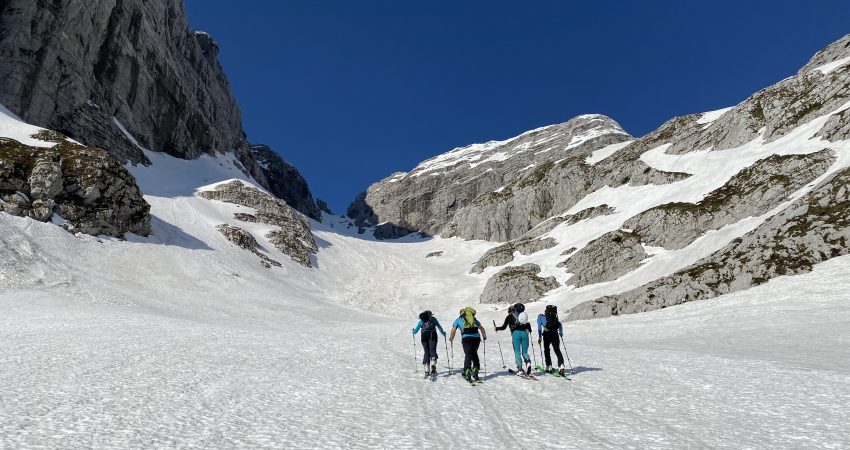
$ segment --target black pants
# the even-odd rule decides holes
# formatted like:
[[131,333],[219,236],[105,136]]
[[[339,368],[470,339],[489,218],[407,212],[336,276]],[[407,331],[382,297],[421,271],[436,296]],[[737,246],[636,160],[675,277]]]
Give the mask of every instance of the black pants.
[[550,345],[554,346],[554,351],[556,355],[558,363],[558,366],[563,365],[564,359],[560,349],[560,339],[559,334],[555,331],[548,331],[543,333],[543,340],[545,351],[545,361],[547,366],[551,366]]
[[437,350],[437,345],[438,341],[437,334],[435,331],[424,332],[423,330],[421,337],[421,343],[423,347],[424,354],[423,359],[423,364],[430,364],[430,358],[438,359]]
[[478,355],[478,349],[482,340],[477,337],[466,337],[461,340],[465,356],[464,359],[464,373],[465,375],[470,368],[476,373],[480,367],[480,363]]

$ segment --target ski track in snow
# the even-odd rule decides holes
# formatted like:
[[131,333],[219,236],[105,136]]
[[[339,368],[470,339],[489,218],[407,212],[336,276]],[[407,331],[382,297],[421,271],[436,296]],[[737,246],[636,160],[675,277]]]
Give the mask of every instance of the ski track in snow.
[[[834,258],[804,275],[778,278],[746,291],[644,314],[565,324],[567,353],[576,372],[571,381],[545,376],[533,383],[504,372],[496,339],[510,368],[513,360],[508,333],[487,333],[484,385],[471,387],[445,367],[463,364],[460,342],[447,355],[442,338],[438,345],[440,373],[435,381],[423,379],[420,342],[409,334],[419,311],[429,307],[447,330],[461,305],[475,305],[483,324],[504,318],[503,306],[476,305],[487,276],[467,274],[469,268],[493,243],[452,239],[409,237],[385,243],[357,233],[345,218],[330,216],[312,224],[320,249],[312,270],[291,262],[261,238],[268,227],[236,221],[232,213],[251,209],[196,197],[195,192],[231,178],[252,182],[237,169],[231,154],[185,161],[146,151],[153,166],[131,168],[152,207],[154,235],[123,240],[70,234],[55,226],[0,213],[0,444],[0,448],[248,448],[686,448],[847,448],[850,444],[846,426],[850,403],[850,257]],[[284,263],[281,268],[262,269],[256,256],[230,244],[213,228],[223,222],[253,231],[270,256]],[[575,240],[589,240],[594,227],[619,226],[620,216],[603,216],[569,228]],[[632,190],[601,190],[587,202],[631,201]],[[662,261],[677,253],[655,248],[650,261]],[[653,163],[662,164],[668,156],[657,153]],[[534,341],[534,360],[539,363],[539,349]],[[716,238],[727,240],[741,229]]]

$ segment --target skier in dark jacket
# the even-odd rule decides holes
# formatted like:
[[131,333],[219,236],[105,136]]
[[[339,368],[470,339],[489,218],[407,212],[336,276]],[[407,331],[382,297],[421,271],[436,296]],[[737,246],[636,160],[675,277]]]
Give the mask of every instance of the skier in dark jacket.
[[537,319],[538,329],[538,344],[542,342],[545,349],[545,369],[548,374],[552,371],[552,367],[550,353],[550,346],[552,346],[557,357],[558,369],[558,375],[565,376],[564,359],[560,349],[560,340],[563,336],[563,326],[558,318],[557,307],[553,305],[548,305],[545,310],[545,314],[540,314]]
[[517,303],[509,308],[508,313],[502,326],[496,327],[496,331],[501,331],[510,328],[518,374],[521,372],[527,375],[531,374],[531,361],[528,353],[528,349],[530,340],[530,334],[532,330],[530,325],[522,303]]
[[452,342],[456,334],[456,330],[461,329],[461,342],[464,353],[464,360],[463,375],[466,380],[470,382],[476,382],[480,381],[478,373],[480,369],[480,361],[478,355],[478,349],[482,340],[486,341],[486,331],[477,318],[475,318],[476,310],[471,307],[467,307],[460,310],[459,316],[453,323],[449,341]]
[[436,317],[429,311],[425,311],[419,315],[420,320],[412,331],[414,335],[422,329],[421,340],[424,352],[423,363],[426,373],[436,374],[437,358],[438,360],[437,349],[438,338],[436,334],[438,329],[445,339],[446,334]]

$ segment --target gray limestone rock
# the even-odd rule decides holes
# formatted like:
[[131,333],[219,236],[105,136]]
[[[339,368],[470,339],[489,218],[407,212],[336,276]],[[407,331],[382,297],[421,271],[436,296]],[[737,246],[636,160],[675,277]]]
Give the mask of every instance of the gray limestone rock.
[[506,267],[489,279],[480,298],[480,303],[502,303],[531,302],[539,299],[547,292],[560,286],[554,277],[541,278],[537,275],[540,271],[540,267],[535,264],[522,264],[524,265]]
[[[575,118],[565,123],[537,129],[505,141],[474,145],[457,149],[426,161],[407,173],[398,173],[374,185],[355,199],[347,213],[360,226],[387,222],[411,230],[419,230],[428,234],[500,241],[516,239],[542,221],[567,209],[585,194],[589,187],[564,181],[564,177],[574,177],[576,182],[584,178],[583,160],[595,150],[610,144],[620,143],[632,139],[616,122],[602,115],[587,115]],[[559,159],[569,159],[576,171],[562,177],[551,176],[551,184],[538,183],[550,173]]]
[[777,276],[809,272],[814,264],[850,253],[850,188],[850,169],[845,169],[819,185],[808,194],[781,212],[771,217],[755,230],[733,241],[722,249],[690,266],[675,273],[621,294],[604,297],[578,305],[570,311],[569,320],[576,320],[649,311],[697,300],[709,299],[720,295],[745,289],[762,283]]
[[266,237],[278,250],[287,255],[294,261],[307,267],[311,267],[310,254],[315,254],[318,250],[307,219],[284,202],[256,188],[247,186],[239,181],[232,181],[217,186],[215,190],[201,192],[197,195],[207,199],[223,201],[240,205],[258,210],[256,214],[236,213],[235,218],[242,221],[263,223],[279,227],[269,232]]
[[229,82],[218,60],[218,45],[209,34],[190,30],[182,0],[59,0],[51,1],[9,0],[0,3],[0,103],[29,123],[59,131],[89,146],[104,148],[126,162],[148,164],[148,159],[126,134],[124,129],[143,147],[186,159],[232,151],[244,170],[264,187],[310,217],[317,218],[318,212],[303,177],[293,168],[269,152],[261,152],[271,163],[262,165],[248,144],[242,126],[240,110],[232,94]]
[[647,256],[641,244],[641,237],[634,233],[622,230],[617,230],[606,234],[590,242],[583,248],[558,265],[574,275],[567,282],[578,287],[601,282],[614,280],[638,267]]
[[697,203],[669,203],[648,210],[626,221],[623,228],[631,229],[640,236],[644,244],[672,249],[682,249],[708,230],[713,230],[739,221],[744,218],[763,214],[787,200],[788,196],[824,173],[835,160],[834,153],[828,149],[808,155],[774,155],[759,161],[737,174],[724,186],[712,192]]
[[185,9],[182,0],[106,0],[95,2],[72,0],[37,2],[29,0],[8,0],[0,6],[0,102],[28,122],[63,132],[89,145],[104,148],[133,163],[146,163],[146,158],[124,135],[114,121],[113,116],[146,148],[192,159],[204,153],[231,151],[245,144],[239,108],[231,94],[229,83],[217,59],[217,46],[209,35],[189,30]]

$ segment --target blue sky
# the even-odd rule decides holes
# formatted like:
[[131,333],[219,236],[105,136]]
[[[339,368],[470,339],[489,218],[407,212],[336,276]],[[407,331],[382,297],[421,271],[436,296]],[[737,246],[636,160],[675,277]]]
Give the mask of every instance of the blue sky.
[[242,111],[244,126],[250,141],[269,144],[302,172],[316,197],[327,200],[334,212],[341,212],[360,190],[393,172],[409,170],[420,161],[458,146],[513,136],[529,129],[560,122],[582,113],[603,113],[615,119],[632,135],[643,135],[673,116],[732,106],[756,91],[796,72],[813,53],[850,31],[850,1],[596,1],[388,1],[314,0],[292,1],[250,0],[186,0],[191,27],[211,33],[221,46],[220,57]]

